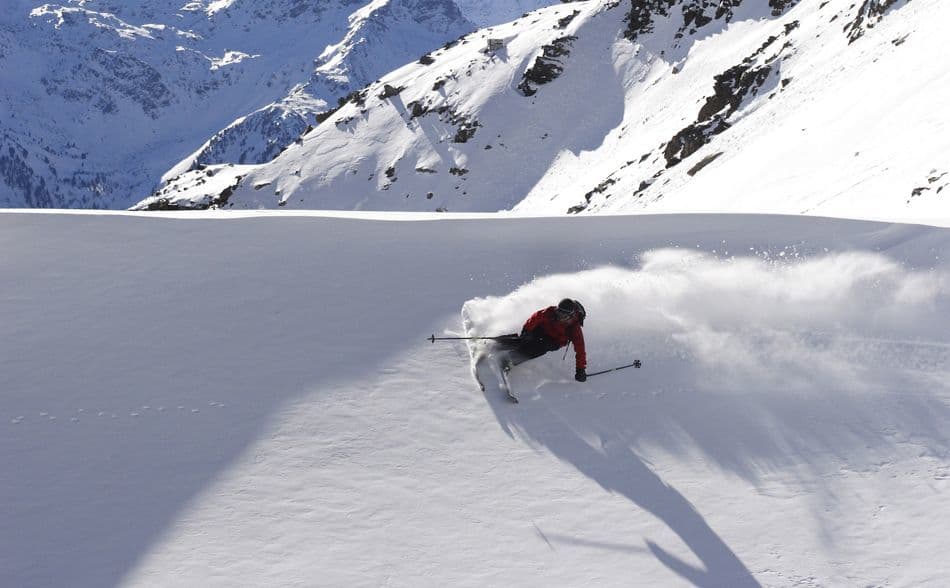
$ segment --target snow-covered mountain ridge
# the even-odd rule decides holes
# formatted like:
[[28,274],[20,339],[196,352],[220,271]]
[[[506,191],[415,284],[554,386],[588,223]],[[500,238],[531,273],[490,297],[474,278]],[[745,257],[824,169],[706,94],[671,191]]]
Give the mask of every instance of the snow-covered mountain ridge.
[[552,6],[502,26],[486,28],[400,69],[350,97],[349,101],[270,163],[246,167],[214,166],[179,175],[139,207],[173,206],[286,207],[346,209],[488,211],[550,214],[652,210],[727,210],[902,217],[948,216],[950,137],[946,104],[950,104],[950,67],[941,56],[948,5],[935,0],[822,0],[743,2],[589,0]]
[[138,0],[123,3],[103,0],[69,0],[58,4],[16,0],[0,16],[0,206],[117,208],[130,205],[152,190],[163,173],[194,151],[201,163],[257,163],[269,161],[340,97],[436,47],[476,28],[451,0],[270,0],[266,2]]

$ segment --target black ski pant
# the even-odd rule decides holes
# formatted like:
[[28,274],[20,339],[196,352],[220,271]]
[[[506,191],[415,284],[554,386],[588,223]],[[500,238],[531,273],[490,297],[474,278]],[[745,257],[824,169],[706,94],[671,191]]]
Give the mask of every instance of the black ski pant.
[[500,345],[503,350],[508,351],[508,355],[511,365],[516,365],[558,349],[560,348],[554,341],[544,335],[530,332],[523,332],[516,338],[499,341]]

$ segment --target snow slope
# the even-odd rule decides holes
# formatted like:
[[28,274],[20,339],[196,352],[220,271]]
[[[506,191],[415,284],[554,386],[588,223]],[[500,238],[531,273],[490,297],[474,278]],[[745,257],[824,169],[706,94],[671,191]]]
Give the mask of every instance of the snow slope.
[[[196,150],[162,175],[163,182],[189,171],[209,165],[265,163],[273,159],[308,130],[318,124],[318,119],[336,107],[338,101],[409,61],[414,61],[427,52],[474,29],[475,25],[466,19],[451,0],[374,0],[365,3],[349,16],[347,30],[337,42],[329,44],[314,61],[314,70],[306,81],[295,85],[286,96],[236,120],[216,133]],[[287,33],[278,30],[273,36],[277,39],[283,38]]]
[[455,0],[455,2],[467,18],[482,28],[496,25],[514,20],[523,14],[544,7],[558,4],[562,0],[507,0],[503,2],[493,2],[482,0]]
[[[218,205],[239,208],[381,209],[399,211],[512,211],[525,214],[658,211],[718,211],[873,216],[893,219],[947,217],[950,80],[944,45],[950,4],[937,0],[819,0],[713,3],[697,0],[642,2],[595,0],[549,6],[507,24],[487,28],[430,54],[428,62],[410,63],[372,84],[271,162],[245,171],[237,188],[223,195],[195,182],[205,169],[175,178],[138,207]],[[501,45],[488,51],[490,39]]]
[[[747,586],[945,586],[950,574],[944,555],[950,511],[945,499],[950,477],[950,229],[931,226],[767,215],[656,215],[561,218],[377,214],[47,214],[0,212],[0,441],[0,575],[9,586],[449,586]],[[463,307],[477,333],[511,332],[532,311],[565,296],[579,297],[589,310],[586,332],[591,371],[639,357],[644,366],[574,383],[570,362],[553,353],[512,372],[520,405],[476,390],[465,345],[425,341],[429,334],[460,334]]]

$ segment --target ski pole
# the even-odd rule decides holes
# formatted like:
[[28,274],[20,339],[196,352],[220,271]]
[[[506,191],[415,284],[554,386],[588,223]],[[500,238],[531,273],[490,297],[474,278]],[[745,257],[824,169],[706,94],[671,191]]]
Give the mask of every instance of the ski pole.
[[587,374],[588,379],[590,377],[624,369],[632,367],[636,368],[640,368],[642,364],[639,358],[632,363],[625,365],[609,369],[591,373]]
[[498,341],[505,340],[513,340],[519,338],[519,335],[515,334],[496,336],[482,336],[460,337],[436,337],[434,334],[427,338],[432,344],[436,341],[449,340],[494,340]]

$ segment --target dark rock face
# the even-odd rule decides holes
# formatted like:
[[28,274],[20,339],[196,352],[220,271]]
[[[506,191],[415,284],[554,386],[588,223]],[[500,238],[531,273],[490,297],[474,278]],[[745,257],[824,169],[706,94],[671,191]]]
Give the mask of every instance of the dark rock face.
[[674,166],[697,151],[703,146],[709,142],[712,136],[722,133],[731,126],[722,117],[718,117],[709,121],[695,123],[683,129],[671,138],[664,150],[664,156],[667,162],[667,167]]
[[457,112],[450,106],[444,105],[433,107],[434,96],[410,102],[406,106],[410,120],[426,116],[432,113],[436,113],[440,121],[458,127],[452,139],[452,143],[465,143],[473,138],[481,124],[478,120]]
[[453,143],[465,143],[474,137],[478,127],[480,124],[476,121],[471,121],[465,120],[460,125],[452,140]]
[[776,17],[780,16],[797,4],[801,0],[769,0],[769,5],[772,9],[772,16]]
[[121,97],[140,106],[143,112],[153,119],[158,119],[161,110],[171,105],[173,101],[173,94],[164,83],[161,74],[154,68],[133,56],[116,54],[96,48],[91,54],[89,59],[79,63],[63,77],[44,77],[41,81],[49,95],[58,95],[71,102],[92,103],[96,109],[105,114],[115,112],[118,107],[117,98]]
[[636,41],[639,35],[654,32],[654,19],[658,16],[664,17],[669,16],[671,8],[676,4],[678,0],[631,0],[631,8],[625,20],[627,24],[624,35],[629,41]]
[[667,162],[667,167],[672,167],[695,152],[709,141],[711,137],[728,129],[731,125],[726,120],[737,111],[747,96],[756,94],[773,73],[773,66],[769,64],[759,66],[743,63],[729,69],[715,77],[714,94],[708,97],[698,113],[697,121],[683,129],[673,136],[664,149],[664,156]]
[[337,103],[338,103],[337,107],[318,114],[315,116],[317,123],[323,123],[345,105],[351,103],[361,107],[365,105],[366,98],[368,94],[368,88],[364,88],[363,90],[351,92],[345,96],[338,98]]
[[905,3],[911,0],[864,0],[859,8],[853,19],[844,27],[844,31],[847,35],[849,39],[849,43],[852,43],[864,35],[866,30],[874,27],[885,15],[887,11],[902,1]]
[[[145,206],[138,210],[157,211],[182,210],[204,210],[226,206],[228,201],[244,178],[243,176],[237,176],[234,180],[233,184],[226,187],[217,195],[210,195],[201,200],[191,201],[173,201],[169,198],[165,196],[158,197],[151,201]],[[164,189],[163,191],[151,195],[154,196],[165,193]],[[209,169],[208,174],[214,175]]]
[[[687,34],[692,34],[714,21],[723,20],[729,22],[733,19],[736,8],[743,4],[743,0],[630,0],[630,9],[625,19],[627,25],[624,34],[625,38],[635,42],[643,35],[654,32],[655,22],[658,18],[671,17],[677,10],[682,13],[683,23],[675,35],[675,38],[681,38]],[[772,16],[779,17],[801,0],[769,0],[768,5],[772,10]]]
[[208,141],[207,147],[198,154],[195,161],[196,165],[207,165],[228,163],[257,164],[270,161],[307,131],[309,124],[307,118],[291,111],[272,105],[248,116],[242,121],[218,133]]
[[567,209],[567,214],[577,214],[586,210],[588,204],[578,204],[580,205],[575,205]]
[[576,10],[570,14],[558,20],[557,28],[564,30],[581,12]]
[[[585,202],[571,207],[567,210],[567,214],[576,214],[586,210],[594,196],[600,194],[604,194],[613,185],[618,181],[612,177],[608,177],[594,188],[585,194]],[[610,193],[606,194],[606,198],[610,198]]]
[[382,92],[379,96],[380,99],[387,99],[395,96],[401,93],[404,88],[402,87],[395,87],[388,84],[385,84]]
[[570,45],[577,38],[573,36],[564,36],[547,45],[542,47],[542,54],[536,58],[534,64],[524,73],[522,82],[517,86],[524,96],[533,96],[537,91],[537,86],[549,83],[561,75],[563,68],[562,58],[567,57],[570,53]]
[[410,113],[410,118],[412,119],[420,117],[425,115],[428,111],[421,101],[413,101],[406,105],[407,109]]
[[[930,196],[935,196],[941,194],[950,184],[950,179],[946,176],[950,175],[950,172],[933,169],[926,176],[926,184],[921,186],[915,187],[911,192],[911,196],[905,201],[909,204],[914,199],[926,194]],[[927,194],[928,192],[932,192],[932,194]]]
[[[100,170],[85,170],[81,165],[87,161],[87,154],[79,150],[74,143],[68,142],[55,149],[29,142],[35,137],[15,135],[0,125],[0,207],[58,208],[63,207],[104,208],[103,198],[128,187],[112,180],[107,172]],[[58,162],[68,161],[71,172],[63,173],[57,167]]]
[[712,22],[713,18],[707,14],[703,8],[705,8],[694,5],[683,7],[684,27],[693,27],[694,30],[702,27]]
[[737,110],[746,96],[751,93],[755,93],[765,82],[772,71],[772,65],[766,65],[757,67],[744,63],[733,67],[714,77],[714,94],[707,98],[698,115],[698,122],[703,122],[711,119],[717,114],[727,117]]
[[[0,179],[8,186],[24,196],[27,206],[39,208],[49,208],[55,206],[55,200],[46,185],[45,179],[36,175],[28,162],[28,152],[13,139],[4,133],[0,138]],[[9,206],[9,204],[0,199],[0,207]]]

